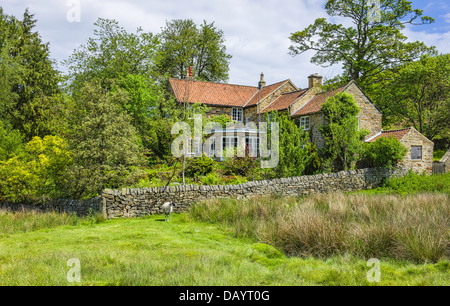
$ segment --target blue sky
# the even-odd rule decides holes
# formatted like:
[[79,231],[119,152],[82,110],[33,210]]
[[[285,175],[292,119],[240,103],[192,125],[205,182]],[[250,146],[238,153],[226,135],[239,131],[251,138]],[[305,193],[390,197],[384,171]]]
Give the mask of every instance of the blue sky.
[[[37,28],[44,41],[50,42],[51,55],[57,62],[68,58],[75,48],[85,43],[88,38],[93,36],[93,24],[99,17],[115,19],[127,30],[134,31],[139,27],[149,32],[158,33],[167,20],[189,18],[200,24],[203,20],[212,21],[225,33],[228,52],[233,56],[230,65],[230,83],[256,86],[261,72],[265,73],[266,80],[269,84],[290,78],[299,88],[307,87],[307,77],[314,72],[330,78],[341,72],[339,66],[324,68],[311,64],[310,59],[314,52],[307,52],[294,58],[288,54],[290,34],[303,29],[320,17],[327,17],[324,8],[326,0],[179,0],[162,1],[158,0],[20,0],[2,0],[0,4],[6,14],[20,17],[28,6],[38,21]],[[433,25],[409,26],[403,31],[411,41],[419,40],[437,47],[441,53],[450,53],[450,4],[444,0],[429,1],[413,0],[413,8],[424,9],[424,14],[437,19]],[[80,22],[69,22],[67,16],[76,1],[80,3]]]

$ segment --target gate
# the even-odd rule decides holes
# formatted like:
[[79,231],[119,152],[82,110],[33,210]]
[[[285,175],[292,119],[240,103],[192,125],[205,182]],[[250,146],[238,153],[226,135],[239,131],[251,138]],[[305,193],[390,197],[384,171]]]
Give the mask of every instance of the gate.
[[433,163],[433,175],[440,174],[444,174],[446,169],[445,170],[446,166],[445,168],[445,163],[444,163],[437,162]]

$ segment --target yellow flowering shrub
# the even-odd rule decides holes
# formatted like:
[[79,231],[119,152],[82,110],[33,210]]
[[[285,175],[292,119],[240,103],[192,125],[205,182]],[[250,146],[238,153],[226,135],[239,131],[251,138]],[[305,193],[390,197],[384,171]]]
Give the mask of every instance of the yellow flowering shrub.
[[45,136],[43,139],[39,137],[34,137],[30,142],[25,145],[25,151],[19,155],[2,162],[0,160],[0,197],[13,202],[21,201],[34,198],[53,198],[57,197],[61,194],[64,172],[67,167],[72,161],[71,153],[68,150],[66,141],[58,136]]

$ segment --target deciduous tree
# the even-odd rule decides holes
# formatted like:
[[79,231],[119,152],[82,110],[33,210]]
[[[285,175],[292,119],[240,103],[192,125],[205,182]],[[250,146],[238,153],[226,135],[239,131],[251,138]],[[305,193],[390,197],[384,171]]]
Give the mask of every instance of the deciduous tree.
[[325,160],[323,165],[332,170],[347,170],[355,167],[361,157],[362,151],[362,144],[361,140],[365,136],[365,132],[358,130],[358,121],[357,116],[360,110],[352,95],[344,92],[336,95],[328,99],[322,106],[322,112],[328,123],[319,128],[325,139],[325,146],[322,152],[323,157]]
[[208,24],[205,20],[200,26],[196,25],[193,20],[173,20],[167,22],[160,35],[162,43],[160,56],[159,69],[161,74],[167,72],[172,77],[185,79],[189,66],[193,66],[194,77],[199,80],[218,82],[224,82],[228,80],[229,64],[231,57],[226,51],[225,39],[223,31],[215,27],[214,22]]
[[126,93],[120,91],[113,93],[105,91],[99,83],[86,83],[81,92],[74,115],[72,123],[72,133],[69,139],[71,149],[73,153],[73,165],[68,172],[68,176],[72,181],[67,181],[69,194],[78,198],[98,195],[105,188],[117,188],[129,183],[136,166],[141,166],[143,161],[143,152],[139,137],[136,130],[131,123],[131,117],[121,109],[120,105],[127,99]]
[[[373,88],[370,93],[388,117],[390,123],[397,125],[413,126],[420,132],[432,140],[438,137],[448,137],[450,128],[450,53],[438,56],[430,57],[425,57],[417,61],[403,65],[395,73],[385,74],[377,87]],[[450,136],[446,141],[450,141]]]
[[327,14],[332,17],[343,17],[353,25],[347,26],[330,22],[325,18],[316,19],[315,23],[303,30],[293,33],[290,37],[293,44],[290,48],[291,54],[295,56],[310,50],[316,53],[311,59],[312,63],[326,67],[338,64],[343,65],[345,80],[357,80],[363,85],[369,82],[372,77],[384,71],[389,70],[401,64],[415,60],[426,54],[435,53],[434,47],[428,48],[423,42],[407,42],[407,37],[400,31],[408,24],[429,24],[435,20],[423,15],[423,10],[413,9],[411,1],[401,0],[328,0],[325,7]]
[[149,32],[144,32],[142,28],[138,28],[135,33],[129,33],[115,20],[100,18],[95,22],[94,37],[89,38],[87,44],[83,45],[76,49],[69,59],[63,62],[69,69],[69,76],[72,88],[78,89],[82,88],[85,82],[97,80],[101,80],[102,86],[110,89],[113,83],[123,79],[128,75],[141,75],[147,77],[151,77],[155,66],[156,55],[159,45],[159,41],[156,35]]

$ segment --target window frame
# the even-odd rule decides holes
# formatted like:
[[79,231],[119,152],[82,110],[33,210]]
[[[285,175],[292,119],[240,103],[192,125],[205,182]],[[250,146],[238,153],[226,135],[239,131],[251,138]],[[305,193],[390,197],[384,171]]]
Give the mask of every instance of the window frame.
[[195,156],[201,154],[202,152],[202,140],[200,139],[190,139],[189,146],[188,150],[187,155],[191,155]]
[[[244,121],[244,112],[243,108],[232,108],[232,112],[231,117],[232,121],[235,122],[243,123]],[[236,112],[236,117],[235,116],[235,110]],[[235,118],[237,119],[236,121]]]
[[240,140],[239,142],[239,137],[235,136],[222,136],[222,151],[223,151],[228,148],[230,148],[237,149],[239,146]]
[[[423,159],[423,146],[421,145],[412,145],[411,148],[411,160],[414,161],[422,161]],[[414,158],[413,151],[414,153],[413,148],[420,148],[420,158]]]
[[[302,116],[304,117],[300,117],[299,122],[299,127],[306,131],[309,131],[311,128],[310,120],[310,116]],[[306,127],[307,125],[307,129]]]

